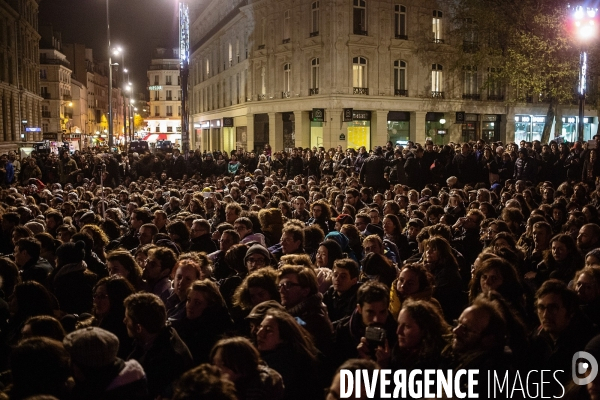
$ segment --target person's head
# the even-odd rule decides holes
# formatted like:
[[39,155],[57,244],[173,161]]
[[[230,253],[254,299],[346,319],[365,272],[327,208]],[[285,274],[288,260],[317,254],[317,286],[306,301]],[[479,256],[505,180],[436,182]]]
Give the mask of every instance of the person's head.
[[281,242],[282,250],[283,254],[291,254],[299,252],[303,249],[304,245],[304,230],[297,226],[289,224],[285,226],[282,231]]
[[338,243],[338,242],[332,239],[328,239],[321,243],[318,248],[316,254],[316,266],[320,268],[325,268],[332,269],[335,261],[342,258],[343,254],[342,249]]
[[358,229],[358,230],[362,232],[366,230],[368,224],[371,223],[371,219],[368,214],[364,214],[362,213],[355,216],[355,225]]
[[15,264],[20,268],[29,262],[33,263],[37,262],[40,256],[41,250],[41,245],[36,239],[32,238],[25,238],[21,239],[15,244],[14,253]]
[[233,304],[239,307],[243,310],[250,310],[257,305],[263,302],[271,300],[280,301],[280,296],[277,284],[277,272],[271,268],[261,268],[249,274],[238,287],[235,292],[233,298]]
[[472,272],[472,279],[470,285],[470,296],[472,301],[479,294],[483,292],[486,293],[491,291],[495,291],[500,293],[509,301],[513,300],[514,293],[520,285],[517,272],[513,266],[509,262],[502,258],[498,257],[491,257],[483,259]]
[[210,280],[206,279],[204,280],[198,280],[192,283],[191,287],[188,290],[186,306],[186,315],[187,319],[192,320],[200,318],[206,309],[216,307],[225,308],[225,302],[216,284]]
[[594,266],[587,266],[576,272],[574,280],[574,288],[581,304],[589,304],[600,297],[600,267]]
[[[341,397],[341,387],[340,370],[350,370],[354,374],[360,371],[368,371],[369,376],[372,376],[374,371],[380,369],[379,365],[375,361],[364,359],[351,359],[345,362],[339,367],[334,376],[327,395],[326,400],[339,400]],[[364,384],[362,384],[359,392],[363,395],[357,394],[354,390],[352,394],[354,397],[349,398],[353,400],[365,400],[368,398],[364,389]]]
[[191,259],[183,259],[176,264],[173,282],[173,292],[177,295],[181,302],[186,301],[187,297],[187,293],[193,282],[200,279],[201,271],[199,263]]
[[567,260],[568,257],[578,254],[576,243],[570,235],[564,234],[560,234],[553,237],[550,242],[551,256],[555,261],[560,262]]
[[99,280],[94,287],[93,292],[93,314],[100,320],[110,313],[114,315],[119,315],[124,313],[123,302],[131,294],[135,293],[135,289],[128,280],[119,275],[113,275]]
[[383,326],[385,323],[389,315],[388,309],[389,303],[389,288],[377,281],[370,281],[362,284],[357,293],[357,310],[361,317],[362,323],[366,326]]
[[33,337],[22,341],[11,351],[9,362],[12,380],[11,398],[25,399],[39,395],[55,396],[52,398],[67,398],[67,382],[71,375],[68,353],[61,342],[45,337]]
[[16,285],[13,294],[9,300],[9,313],[14,316],[17,315],[24,319],[31,316],[44,315],[54,315],[52,296],[48,290],[42,285],[34,281],[26,281]]
[[279,289],[282,304],[288,309],[297,305],[309,297],[318,292],[318,286],[316,274],[311,268],[299,266],[286,265],[279,269],[279,273],[277,282]]
[[444,346],[445,342],[445,338],[450,332],[450,327],[445,321],[439,310],[429,302],[421,300],[406,300],[403,305],[398,317],[397,338],[399,349],[412,350],[418,350],[419,354],[428,356],[440,352]]
[[433,237],[424,242],[424,259],[428,264],[437,265],[443,265],[447,268],[453,268],[458,266],[458,263],[452,251],[452,249],[449,243],[445,238],[439,237]]
[[[74,243],[72,242],[63,244],[56,250],[56,261],[57,267],[61,267],[70,264],[78,264],[84,261],[85,255],[86,243],[82,240],[78,240]],[[89,235],[85,234],[91,243],[93,241]],[[77,237],[74,235],[75,239]]]
[[125,317],[124,322],[127,328],[128,334],[131,338],[144,340],[151,336],[156,336],[165,327],[166,321],[166,311],[163,301],[157,296],[150,293],[137,293],[131,295],[124,300],[125,311]]
[[197,219],[193,221],[191,230],[190,231],[190,235],[192,239],[198,238],[199,237],[210,233],[210,228],[211,230],[210,224],[207,220],[203,219]]
[[532,235],[534,243],[536,248],[541,249],[546,249],[549,247],[550,241],[552,237],[552,228],[550,224],[544,221],[539,221],[534,224],[532,230]]
[[259,352],[247,338],[241,337],[233,337],[219,340],[213,347],[211,351],[210,358],[212,364],[219,368],[224,376],[228,379],[234,382],[241,378],[252,378],[258,374],[261,360]]
[[541,327],[545,331],[555,340],[567,329],[578,306],[578,301],[577,294],[568,288],[566,284],[561,281],[554,279],[550,279],[543,283],[536,293],[535,297],[536,301],[536,308]]
[[253,224],[251,220],[249,218],[245,217],[240,217],[235,220],[234,224],[234,228],[239,235],[241,240],[242,239],[244,238],[248,235],[252,234],[253,230]]
[[150,213],[147,209],[143,208],[136,208],[131,214],[130,221],[129,221],[132,229],[137,232],[142,225],[153,222],[152,217]]
[[423,264],[413,263],[407,263],[401,269],[396,282],[396,291],[399,293],[400,297],[405,299],[428,290],[432,290],[433,277],[427,270]]
[[577,237],[577,246],[581,249],[586,249],[586,250],[591,248],[600,247],[600,226],[594,223],[589,223],[584,225],[580,228],[579,233]]
[[453,329],[453,334],[452,347],[454,352],[460,354],[471,352],[486,351],[503,347],[506,333],[506,322],[501,310],[496,303],[483,298],[477,298],[472,305],[468,307],[462,312]]
[[310,337],[306,332],[299,324],[297,320],[288,313],[277,309],[270,309],[261,323],[257,333],[257,349],[261,352],[276,350],[280,345],[285,344],[290,345],[297,356],[314,360],[317,353],[317,351]]
[[140,227],[139,230],[139,237],[140,245],[144,245],[152,243],[152,240],[154,236],[158,233],[158,229],[154,224],[148,223],[150,224],[145,224]]
[[190,238],[190,233],[188,228],[184,221],[175,221],[168,225],[167,231],[171,240],[176,243],[187,243]]
[[245,254],[244,261],[246,269],[250,272],[252,272],[270,265],[270,254],[267,249],[263,246],[259,244],[254,244],[249,248]]
[[183,374],[174,385],[172,400],[191,400],[200,399],[223,400],[237,400],[237,397],[234,383],[223,374],[218,367],[207,364],[202,364]]
[[141,282],[143,271],[131,254],[131,253],[125,250],[114,250],[108,254],[106,258],[109,275],[120,275],[127,279],[134,287],[138,286]]
[[359,272],[359,265],[353,260],[349,258],[343,258],[341,259],[336,259],[333,264],[332,285],[335,290],[338,294],[342,294],[346,292],[358,282]]
[[226,222],[231,223],[229,224],[234,224],[235,222],[240,216],[242,212],[242,209],[240,205],[236,203],[230,203],[225,207],[225,212]]
[[228,230],[223,231],[219,240],[220,248],[221,251],[226,252],[234,245],[239,243],[241,239],[239,235],[235,230],[231,229],[226,229]]
[[152,221],[149,221],[155,224],[159,230],[163,228],[167,223],[167,221],[168,221],[166,212],[162,210],[158,210],[156,211],[155,211],[152,217]]
[[39,315],[27,319],[21,330],[21,339],[27,339],[33,337],[44,337],[62,342],[66,333],[60,322],[52,316],[46,315]]
[[383,241],[381,239],[378,235],[368,235],[363,241],[363,245],[365,254],[373,253],[383,255],[384,251]]

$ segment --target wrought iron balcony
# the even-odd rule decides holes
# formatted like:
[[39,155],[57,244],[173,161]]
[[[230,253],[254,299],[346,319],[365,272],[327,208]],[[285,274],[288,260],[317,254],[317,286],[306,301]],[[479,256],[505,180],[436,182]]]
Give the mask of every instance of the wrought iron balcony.
[[266,100],[266,94],[258,94],[257,96],[257,100],[259,101]]
[[394,94],[394,96],[408,97],[408,90],[404,89],[395,89]]
[[354,87],[353,90],[353,94],[358,95],[368,95],[368,88]]
[[434,98],[444,99],[444,92],[438,91],[432,91],[431,93],[431,97]]
[[289,38],[285,38],[287,39],[283,39],[282,42],[284,44],[290,43],[291,39]]
[[439,44],[443,44],[445,43],[444,39],[436,38],[434,38],[433,41],[433,43]]
[[265,45],[263,44],[258,46],[258,50],[260,50],[265,49]]
[[314,37],[319,36],[319,31],[314,31],[316,32],[311,32],[310,35],[310,37]]
[[463,94],[462,97],[463,99],[470,100],[481,100],[481,98],[480,94]]
[[45,99],[51,99],[51,94],[49,93],[42,93],[41,96]]
[[169,117],[173,116],[173,114],[171,111],[170,113],[168,112],[167,111],[166,116]]
[[72,101],[72,96],[70,95],[65,95],[67,94],[63,95],[63,100],[66,101]]
[[42,117],[45,118],[51,118],[51,112],[49,111],[42,111]]
[[359,29],[356,29],[352,32],[356,35],[368,36],[368,31]]
[[166,99],[168,101],[172,101],[173,100],[172,96],[167,96]]
[[289,91],[284,91],[281,93],[282,99],[291,98],[291,92]]
[[463,41],[463,51],[466,53],[474,53],[478,51],[479,49],[479,44],[478,42],[470,41]]
[[396,34],[395,37],[397,39],[404,40],[408,40],[408,35]]
[[319,88],[310,88],[309,91],[309,96],[316,95],[320,94],[319,93]]
[[488,101],[504,101],[504,95],[488,95],[487,98]]

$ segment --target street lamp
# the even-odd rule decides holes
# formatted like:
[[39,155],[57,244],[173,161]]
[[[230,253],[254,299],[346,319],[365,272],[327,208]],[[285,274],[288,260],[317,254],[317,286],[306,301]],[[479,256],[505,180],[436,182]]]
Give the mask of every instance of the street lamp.
[[584,121],[585,101],[586,89],[587,67],[587,57],[586,46],[588,42],[596,37],[597,31],[597,24],[595,20],[597,13],[597,8],[593,8],[580,6],[574,6],[572,18],[575,32],[581,44],[579,68],[579,82],[578,86],[579,108],[578,133],[578,141],[584,141]]

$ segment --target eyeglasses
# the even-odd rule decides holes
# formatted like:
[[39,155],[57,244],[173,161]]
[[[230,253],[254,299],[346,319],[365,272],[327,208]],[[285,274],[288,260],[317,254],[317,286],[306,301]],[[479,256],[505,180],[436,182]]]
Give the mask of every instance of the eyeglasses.
[[301,284],[288,281],[278,284],[279,291],[280,290],[285,289],[286,291],[291,289],[292,287],[301,286]]
[[246,261],[247,264],[266,265],[266,262],[264,258],[248,258]]

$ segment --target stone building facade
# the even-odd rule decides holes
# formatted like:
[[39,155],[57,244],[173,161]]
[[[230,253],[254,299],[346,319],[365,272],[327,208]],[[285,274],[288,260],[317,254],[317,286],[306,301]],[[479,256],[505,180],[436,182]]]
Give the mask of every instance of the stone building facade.
[[[438,144],[482,138],[486,140],[532,140],[540,138],[548,105],[533,97],[526,103],[509,102],[511,89],[500,84],[483,85],[496,72],[493,65],[466,67],[459,71],[449,71],[442,55],[453,51],[464,42],[448,36],[450,20],[446,2],[429,0],[243,0],[215,1],[210,1],[192,20],[191,31],[190,105],[193,148],[230,150],[262,148],[268,142],[275,150],[297,146],[351,147],[383,145],[387,140],[404,143],[408,140],[422,142],[430,136]],[[558,107],[553,134],[569,140],[576,131],[577,107],[567,105]],[[596,133],[598,125],[597,111],[587,108],[585,114],[586,140]]]

